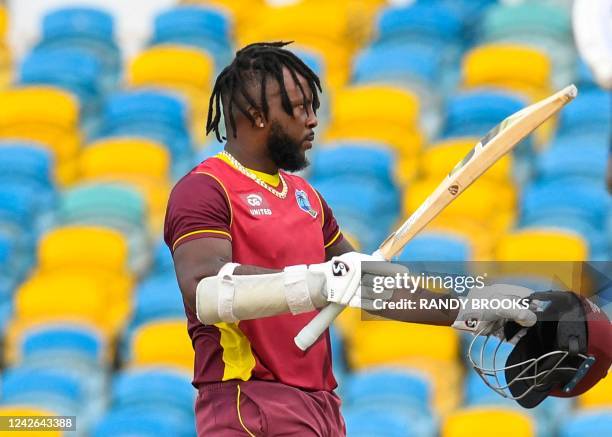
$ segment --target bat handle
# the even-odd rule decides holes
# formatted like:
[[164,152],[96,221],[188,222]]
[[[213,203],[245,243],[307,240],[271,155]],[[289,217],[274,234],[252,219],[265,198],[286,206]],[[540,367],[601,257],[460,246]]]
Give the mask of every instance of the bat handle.
[[[319,312],[297,335],[294,339],[295,344],[303,351],[306,351],[329,327],[338,316],[346,307],[342,305],[334,303],[330,303]],[[378,249],[373,255],[381,260],[385,259]]]
[[333,322],[336,318],[343,310],[346,306],[334,303],[330,303],[319,312],[298,334],[294,339],[295,344],[303,351],[306,351],[325,331]]

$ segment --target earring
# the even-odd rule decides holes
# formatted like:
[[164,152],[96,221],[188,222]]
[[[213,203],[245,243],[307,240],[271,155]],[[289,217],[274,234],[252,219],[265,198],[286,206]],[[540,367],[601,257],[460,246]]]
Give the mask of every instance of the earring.
[[260,123],[259,127],[262,128],[264,127],[264,123]]

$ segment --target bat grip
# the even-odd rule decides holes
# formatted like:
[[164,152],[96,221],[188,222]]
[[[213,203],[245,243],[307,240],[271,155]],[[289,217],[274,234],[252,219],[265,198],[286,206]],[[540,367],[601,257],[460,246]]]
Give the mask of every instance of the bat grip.
[[[329,327],[338,316],[346,307],[342,305],[334,303],[330,303],[319,312],[297,335],[294,339],[295,344],[303,351],[306,351]],[[378,249],[373,255],[381,260],[385,259],[381,252]]]

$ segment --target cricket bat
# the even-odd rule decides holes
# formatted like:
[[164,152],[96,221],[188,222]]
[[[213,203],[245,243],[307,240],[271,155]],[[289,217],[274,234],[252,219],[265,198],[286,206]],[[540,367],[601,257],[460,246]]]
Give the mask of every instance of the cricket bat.
[[[489,168],[539,126],[576,97],[578,89],[573,84],[558,92],[511,115],[488,132],[478,143],[450,172],[435,190],[397,230],[387,237],[373,255],[381,260],[390,260],[418,233],[445,208]],[[332,323],[346,306],[332,303],[320,311],[298,334],[294,339],[297,346],[304,351],[310,347]]]

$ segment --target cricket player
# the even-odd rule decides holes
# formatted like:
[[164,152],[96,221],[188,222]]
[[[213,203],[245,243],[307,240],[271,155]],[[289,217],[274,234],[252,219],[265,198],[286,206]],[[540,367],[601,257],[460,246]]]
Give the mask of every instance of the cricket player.
[[[202,162],[176,184],[169,199],[163,236],[173,255],[177,278],[183,298],[195,356],[193,385],[199,390],[195,406],[198,436],[343,436],[345,431],[332,368],[329,332],[304,353],[298,349],[292,339],[328,302],[371,308],[373,300],[392,296],[372,292],[373,278],[407,272],[406,267],[386,262],[369,262],[373,257],[356,252],[342,234],[332,212],[320,194],[293,172],[307,167],[306,151],[313,146],[321,88],[319,78],[297,57],[283,47],[288,43],[254,43],[238,51],[232,63],[218,75],[210,101],[206,133],[213,132],[221,142],[220,123],[223,118],[227,135],[224,151]],[[402,320],[445,325],[457,324],[458,313],[433,309],[408,319],[406,314],[388,314]],[[526,315],[489,313],[482,317],[493,320],[505,317],[520,319]],[[419,298],[444,299],[438,294],[421,291]]]

